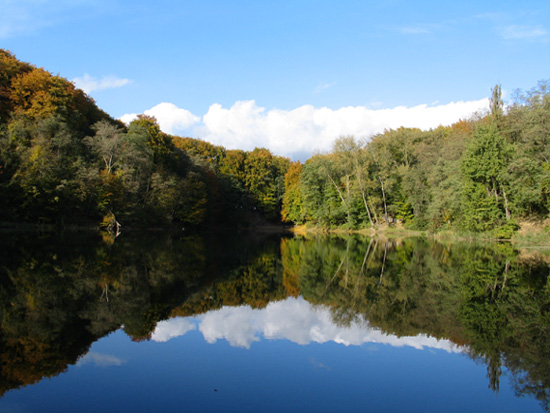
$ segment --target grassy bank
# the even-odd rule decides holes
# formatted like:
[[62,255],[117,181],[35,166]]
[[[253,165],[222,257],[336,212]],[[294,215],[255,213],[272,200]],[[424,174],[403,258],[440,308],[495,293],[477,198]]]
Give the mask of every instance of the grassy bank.
[[549,220],[541,220],[532,219],[520,221],[518,231],[514,233],[512,237],[508,239],[499,239],[491,232],[481,232],[481,233],[462,231],[454,228],[448,228],[436,231],[426,231],[407,229],[402,224],[390,225],[385,225],[357,230],[339,227],[331,228],[327,227],[300,225],[289,228],[295,235],[350,234],[359,234],[370,237],[377,236],[382,236],[388,238],[402,238],[418,236],[423,236],[437,240],[442,241],[483,242],[510,242],[514,246],[523,248],[526,247],[533,248],[550,249],[550,224]]

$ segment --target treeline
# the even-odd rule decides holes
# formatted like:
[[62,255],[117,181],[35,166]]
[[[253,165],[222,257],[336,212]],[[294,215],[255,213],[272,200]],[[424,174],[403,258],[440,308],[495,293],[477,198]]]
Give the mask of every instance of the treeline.
[[118,225],[138,227],[167,226],[190,226],[247,224],[279,219],[284,189],[284,177],[289,165],[288,159],[272,155],[267,149],[257,149],[251,152],[227,150],[198,140],[175,137],[162,132],[154,118],[141,115],[127,126],[113,119],[97,107],[93,100],[67,80],[26,63],[18,61],[11,53],[0,49],[0,211],[1,221],[73,225],[99,223],[111,229]]
[[350,136],[336,139],[331,153],[315,155],[303,164],[273,155],[267,148],[250,151],[230,150],[196,139],[175,137],[162,132],[154,118],[142,115],[126,126],[99,109],[91,98],[65,79],[18,60],[9,52],[0,49],[0,221],[58,224],[101,224],[109,229],[119,225],[144,227],[161,226],[248,225],[282,220],[290,223],[357,229],[400,223],[410,228],[434,230],[448,228],[477,232],[491,232],[498,238],[510,237],[524,217],[547,218],[550,207],[550,83],[544,81],[528,92],[517,92],[510,107],[504,106],[498,84],[493,90],[489,114],[427,131],[408,128],[388,130],[362,142]]
[[331,153],[315,155],[304,164],[293,162],[285,178],[285,195],[282,214],[285,221],[328,227],[341,226],[354,229],[400,222],[408,227],[418,229],[450,228],[471,231],[492,231],[499,237],[509,237],[517,227],[519,220],[527,216],[547,217],[550,206],[550,83],[541,81],[537,87],[527,92],[516,92],[512,104],[505,108],[501,96],[501,88],[497,85],[493,90],[489,114],[458,122],[448,127],[440,127],[427,131],[409,128],[385,131],[366,141],[361,141],[349,136],[337,139]]

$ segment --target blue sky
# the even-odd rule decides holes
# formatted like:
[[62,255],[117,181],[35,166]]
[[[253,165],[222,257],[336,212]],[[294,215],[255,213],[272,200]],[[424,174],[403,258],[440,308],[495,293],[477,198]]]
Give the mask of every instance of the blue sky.
[[255,146],[265,146],[280,154],[302,159],[317,150],[328,150],[332,141],[343,133],[365,138],[388,127],[409,126],[428,128],[452,122],[485,105],[491,89],[498,82],[509,95],[515,89],[531,89],[541,80],[550,78],[550,1],[469,1],[452,2],[430,1],[283,1],[203,0],[199,1],[51,0],[0,0],[0,46],[15,53],[17,57],[74,81],[86,90],[105,111],[118,118],[131,119],[131,115],[146,112],[156,116],[165,132],[198,137],[232,148],[251,149]]

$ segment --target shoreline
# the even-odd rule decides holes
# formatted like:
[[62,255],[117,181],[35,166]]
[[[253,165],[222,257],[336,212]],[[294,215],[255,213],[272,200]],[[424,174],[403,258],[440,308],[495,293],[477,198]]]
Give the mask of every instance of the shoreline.
[[[450,229],[445,229],[440,231],[420,230],[414,230],[405,228],[401,225],[394,226],[382,225],[376,228],[353,229],[300,225],[293,225],[273,223],[264,223],[247,226],[207,226],[200,228],[182,228],[173,226],[159,227],[124,227],[121,233],[149,232],[186,233],[211,233],[229,231],[291,234],[298,236],[316,235],[320,236],[333,235],[357,235],[369,237],[398,238],[423,237],[438,241],[480,243],[484,242],[495,243],[509,243],[516,248],[529,249],[550,249],[550,232],[544,224],[548,221],[522,223],[521,228],[509,239],[502,239],[496,238],[490,233],[466,233]],[[12,232],[16,233],[43,232],[89,232],[106,233],[99,226],[89,223],[66,225],[27,223],[0,222],[0,232],[7,233]]]
[[296,235],[305,236],[309,234],[320,235],[328,235],[332,234],[339,235],[361,235],[371,237],[399,238],[418,237],[423,237],[439,241],[463,242],[478,243],[485,242],[508,243],[517,248],[546,249],[550,249],[550,232],[546,231],[542,225],[535,226],[531,224],[529,229],[522,228],[509,239],[496,238],[490,233],[462,233],[459,231],[448,229],[436,232],[428,230],[412,230],[401,227],[384,225],[377,228],[369,228],[357,230],[338,228],[316,227],[309,227],[306,225],[298,225],[289,228],[289,231]]

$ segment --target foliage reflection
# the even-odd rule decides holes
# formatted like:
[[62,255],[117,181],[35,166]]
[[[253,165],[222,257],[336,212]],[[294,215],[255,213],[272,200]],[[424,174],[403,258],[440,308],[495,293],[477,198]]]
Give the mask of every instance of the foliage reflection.
[[1,372],[1,393],[60,373],[86,353],[92,342],[121,327],[134,341],[148,340],[159,321],[174,317],[195,315],[226,306],[248,305],[253,308],[264,308],[269,302],[300,296],[312,304],[328,307],[336,324],[346,326],[359,320],[367,320],[370,326],[400,337],[423,334],[440,339],[447,339],[462,347],[471,357],[487,365],[489,386],[497,392],[503,366],[511,372],[516,393],[537,398],[546,409],[550,398],[550,287],[548,264],[544,257],[515,250],[508,244],[446,244],[421,238],[396,240],[355,237],[282,237],[278,234],[219,234],[208,236],[125,235],[112,242],[92,233],[52,237],[8,234],[0,250]]

